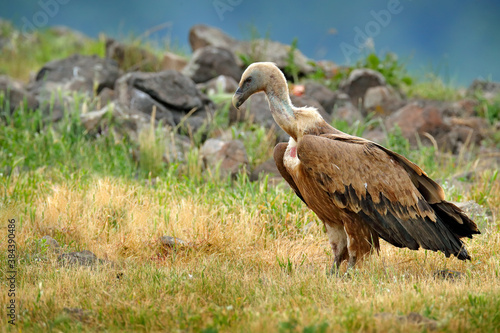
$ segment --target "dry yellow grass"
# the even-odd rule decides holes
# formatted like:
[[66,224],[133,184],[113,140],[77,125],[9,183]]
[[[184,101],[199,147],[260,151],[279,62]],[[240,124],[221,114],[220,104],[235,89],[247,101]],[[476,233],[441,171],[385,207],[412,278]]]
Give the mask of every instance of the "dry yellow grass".
[[[315,221],[315,216],[299,203],[292,202],[294,212],[284,216],[282,223],[289,226],[270,231],[269,224],[279,223],[277,215],[261,200],[267,190],[261,185],[248,205],[235,199],[232,207],[218,199],[231,195],[222,190],[217,198],[208,198],[201,192],[188,195],[181,189],[160,181],[155,188],[130,181],[111,178],[93,178],[84,184],[77,180],[61,183],[46,180],[46,190],[30,204],[12,204],[1,211],[0,219],[16,218],[19,265],[17,285],[18,327],[26,331],[52,330],[57,331],[191,331],[224,332],[235,331],[252,332],[293,331],[316,332],[330,331],[417,332],[428,330],[427,326],[405,323],[394,318],[380,319],[374,314],[386,312],[402,315],[415,312],[437,321],[438,331],[497,331],[500,319],[500,238],[497,225],[489,225],[482,234],[466,242],[473,262],[462,262],[454,258],[447,259],[440,253],[399,249],[384,243],[380,255],[373,255],[347,277],[329,277],[325,275],[333,259],[321,226],[316,222],[305,232],[295,227],[294,220]],[[90,250],[100,257],[114,261],[117,266],[102,265],[92,269],[59,266],[55,255],[39,250],[38,241],[43,235],[51,235],[69,250]],[[174,249],[163,249],[158,239],[165,234],[187,240],[190,245]],[[432,272],[445,268],[465,273],[463,278],[453,281],[435,278]],[[272,207],[287,205],[293,195],[286,190],[277,190]],[[5,332],[13,329],[2,315],[0,322]],[[0,298],[2,305],[8,301],[7,292],[1,291]],[[492,196],[491,206],[498,209],[498,197]],[[500,193],[498,181],[493,185],[495,194]],[[1,252],[6,253],[6,246],[2,241]]]

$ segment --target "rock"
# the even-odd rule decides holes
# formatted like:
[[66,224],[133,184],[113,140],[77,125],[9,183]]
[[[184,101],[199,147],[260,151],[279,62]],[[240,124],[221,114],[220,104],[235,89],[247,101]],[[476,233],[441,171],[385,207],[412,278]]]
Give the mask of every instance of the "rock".
[[411,144],[416,145],[417,141],[416,135],[418,134],[421,138],[423,142],[427,141],[425,133],[430,134],[436,141],[439,147],[451,147],[447,135],[451,128],[444,122],[441,111],[437,108],[432,106],[423,106],[415,102],[407,105],[397,111],[388,117],[385,122],[387,129],[391,130],[397,125],[401,130],[402,135],[409,140]]
[[79,308],[69,308],[65,307],[64,306],[63,311],[72,318],[82,322],[86,322],[90,319],[91,315],[90,311]]
[[154,106],[156,109],[156,120],[164,119],[164,123],[174,126],[178,125],[188,114],[193,115],[185,121],[193,128],[198,129],[205,120],[207,116],[213,112],[214,106],[212,101],[198,90],[194,82],[186,76],[174,70],[161,71],[163,72],[154,73],[132,72],[121,77],[116,83],[115,89],[119,103],[130,109],[135,110],[151,115]]
[[103,259],[98,259],[96,255],[91,252],[86,250],[80,252],[76,252],[66,253],[59,255],[58,262],[63,266],[70,266],[74,265],[83,266],[92,266],[99,263],[99,264],[112,263],[108,261]]
[[305,83],[305,89],[304,93],[306,97],[313,99],[320,103],[324,110],[329,114],[331,114],[333,110],[337,96],[337,94],[330,89],[323,85],[314,81],[309,81]]
[[186,241],[170,236],[162,236],[160,239],[160,243],[164,246],[170,247],[172,248],[180,246],[186,246],[188,245]]
[[3,94],[4,98],[4,102],[0,106],[0,112],[2,112],[4,107],[9,106],[8,113],[11,114],[18,108],[26,106],[27,110],[35,110],[39,108],[39,104],[36,98],[22,86],[22,84],[8,77],[9,76],[0,75],[0,94]]
[[119,76],[119,70],[118,65],[114,60],[108,59],[103,59],[96,56],[85,56],[76,54],[67,58],[46,63],[43,67],[37,74],[34,82],[27,87],[36,94],[44,86],[48,83],[54,83],[66,90],[77,91],[85,93],[91,96],[99,92],[106,87],[113,88],[115,83]]
[[[260,61],[268,61],[276,63],[279,68],[283,70],[287,66],[291,47],[277,42],[264,39],[258,39],[250,41],[238,41],[229,36],[217,28],[199,24],[192,27],[189,34],[189,40],[192,50],[194,51],[207,46],[211,46],[224,48],[232,52],[236,57],[236,62],[241,67],[245,67],[240,57],[242,55],[253,62]],[[294,62],[298,68],[299,74],[308,74],[314,72],[314,67],[310,65],[310,60],[306,57],[297,49],[294,52]]]
[[476,109],[479,104],[477,100],[471,99],[463,99],[458,101],[450,103],[444,110],[444,115],[448,116],[463,117],[471,117],[477,115]]
[[363,115],[359,109],[353,105],[350,98],[347,94],[342,92],[337,92],[335,102],[332,112],[331,110],[331,115],[332,119],[346,121],[350,125],[357,121],[360,121],[364,119]]
[[461,272],[447,269],[442,269],[444,270],[438,270],[433,273],[434,277],[437,278],[453,281],[464,278],[465,274]]
[[116,96],[116,95],[115,91],[106,87],[99,93],[98,98],[98,107],[100,108],[105,106],[115,100]]
[[182,71],[185,66],[187,65],[188,61],[183,57],[174,53],[170,52],[166,51],[168,52],[164,52],[162,61],[161,62],[160,68],[162,71],[166,70],[170,70]]
[[283,180],[277,168],[275,163],[274,158],[271,158],[256,167],[255,168],[250,175],[250,180],[253,181],[257,181],[261,178],[267,175],[269,175],[269,181],[273,184]]
[[61,251],[60,245],[59,244],[56,240],[51,237],[47,235],[40,239],[40,244],[44,247],[45,247],[49,250],[56,253]]
[[347,93],[350,97],[352,104],[357,107],[361,107],[364,105],[364,101],[365,95],[368,89],[372,87],[382,86],[386,86],[386,81],[382,74],[376,71],[365,68],[360,69],[355,69],[350,73],[349,77],[340,84],[340,88],[343,92]]
[[199,83],[205,82],[220,75],[225,75],[231,77],[236,80],[240,79],[242,71],[236,62],[233,54],[227,50],[228,49],[211,46],[207,46],[196,50],[188,63],[183,69],[182,73],[191,78],[194,82]]
[[331,118],[330,114],[328,114],[320,103],[316,100],[304,95],[300,96],[291,95],[290,98],[293,105],[297,107],[313,107],[317,109],[320,114],[325,120],[325,121],[329,123],[331,119]]
[[387,86],[377,86],[368,88],[365,94],[363,104],[364,113],[368,114],[375,111],[375,114],[382,116],[386,116],[392,113],[403,106],[404,101],[403,103],[402,99],[393,87]]
[[234,178],[240,172],[247,172],[249,163],[245,147],[241,141],[235,140],[225,141],[217,139],[208,139],[203,145],[200,150],[200,156],[202,157],[205,168],[215,172],[218,165],[220,165],[220,175],[225,178],[229,175]]
[[81,123],[89,133],[95,130],[101,122],[103,118],[108,112],[112,112],[113,107],[114,109],[114,104],[105,105],[102,109],[85,113],[80,114],[80,121]]
[[448,134],[448,140],[451,144],[450,148],[454,152],[459,152],[463,146],[478,145],[484,138],[486,134],[488,127],[487,121],[483,118],[477,117],[472,117],[462,118],[452,117],[447,120],[451,127],[450,131]]
[[465,212],[466,216],[467,215],[473,220],[480,218],[488,217],[489,214],[487,213],[486,209],[479,205],[479,204],[472,200],[464,202],[451,202],[454,204]]
[[209,96],[221,92],[229,94],[234,94],[238,87],[238,82],[234,78],[224,75],[220,75],[204,83],[197,84],[197,87],[203,92]]
[[181,162],[182,163],[186,162],[187,154],[192,148],[190,139],[186,136],[178,134],[171,133],[171,135],[167,135],[166,149],[163,157],[165,162],[169,164],[177,162]]
[[429,330],[436,330],[438,327],[438,322],[434,320],[425,317],[418,313],[412,312],[405,316],[400,316],[390,313],[383,312],[375,314],[375,318],[382,320],[397,321],[404,324],[410,324],[417,325]]
[[192,27],[189,32],[189,42],[193,51],[197,50],[204,47],[209,46],[228,48],[228,46],[232,45],[238,41],[232,38],[219,29],[200,24]]
[[474,80],[467,90],[467,95],[471,96],[475,96],[478,92],[481,93],[484,98],[490,101],[500,94],[500,82],[494,82],[482,80]]
[[119,67],[127,71],[157,71],[160,67],[160,61],[157,56],[143,48],[133,45],[121,43],[111,38],[106,38],[106,58],[112,59],[117,62]]
[[248,122],[258,124],[268,129],[274,130],[277,136],[277,141],[281,142],[289,140],[289,135],[280,128],[275,122],[270,111],[267,99],[264,93],[258,93],[253,95],[238,108],[237,110],[232,104],[229,111],[229,119],[230,123],[248,121]]

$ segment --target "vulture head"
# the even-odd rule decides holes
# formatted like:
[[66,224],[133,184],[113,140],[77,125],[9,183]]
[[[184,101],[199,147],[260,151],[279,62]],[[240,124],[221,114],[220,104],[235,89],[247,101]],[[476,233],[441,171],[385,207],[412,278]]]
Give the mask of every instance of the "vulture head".
[[253,94],[263,91],[269,96],[270,94],[281,92],[280,90],[286,89],[287,85],[286,78],[279,68],[274,63],[268,62],[257,62],[252,64],[246,69],[241,78],[238,89],[236,91],[232,99],[233,104],[237,109]]

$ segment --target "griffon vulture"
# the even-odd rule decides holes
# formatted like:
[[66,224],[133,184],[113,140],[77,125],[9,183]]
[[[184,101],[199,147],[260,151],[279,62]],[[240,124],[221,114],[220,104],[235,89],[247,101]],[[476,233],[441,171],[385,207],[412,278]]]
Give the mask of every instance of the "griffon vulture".
[[420,248],[443,252],[448,258],[451,254],[462,260],[471,259],[460,238],[480,233],[475,223],[457,206],[446,201],[441,187],[416,165],[404,157],[374,142],[344,133],[330,126],[321,116],[315,108],[307,107],[297,108],[291,104],[286,78],[275,64],[265,62],[251,64],[245,71],[232,100],[237,109],[253,94],[262,91],[267,95],[271,113],[275,121],[290,137],[289,143],[279,143],[274,150],[274,159],[280,173],[299,197],[323,221],[334,255],[332,274],[344,260],[348,260],[348,267],[353,267],[358,259],[375,250],[379,251],[379,237],[396,246],[416,250]]

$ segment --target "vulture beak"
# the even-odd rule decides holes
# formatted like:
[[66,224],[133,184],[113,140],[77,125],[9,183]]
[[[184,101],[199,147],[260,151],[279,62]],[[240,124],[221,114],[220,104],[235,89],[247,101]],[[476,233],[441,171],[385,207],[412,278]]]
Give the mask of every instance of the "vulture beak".
[[244,94],[242,88],[240,87],[239,86],[232,98],[232,102],[234,106],[238,109],[244,103],[248,97],[246,95],[248,94]]

